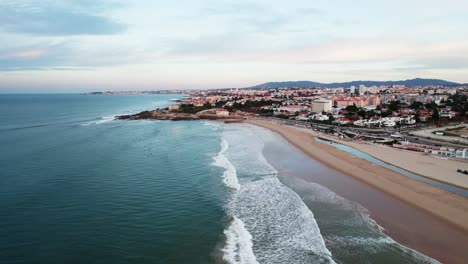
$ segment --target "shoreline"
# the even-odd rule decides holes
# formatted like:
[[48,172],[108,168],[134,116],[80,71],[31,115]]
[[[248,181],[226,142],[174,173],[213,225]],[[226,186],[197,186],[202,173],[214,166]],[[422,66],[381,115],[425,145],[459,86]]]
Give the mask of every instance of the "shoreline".
[[[323,135],[318,135],[317,138],[326,141],[352,148],[355,150],[370,156],[375,159],[381,162],[399,169],[411,174],[429,181],[432,181],[436,183],[442,184],[465,191],[468,191],[468,187],[458,185],[452,182],[445,180],[429,177],[426,175],[421,174],[413,170],[400,166],[397,164],[391,163],[387,160],[374,156],[373,153],[366,152],[359,149],[355,145],[347,144],[351,142],[343,141]],[[455,191],[445,190],[462,196],[468,198],[466,195],[456,193]],[[405,151],[407,150],[393,149],[391,151]],[[387,146],[372,146],[378,148],[384,148]],[[361,144],[359,143],[353,143],[356,144]],[[440,188],[442,187],[434,186]]]
[[426,183],[415,180],[388,169],[382,167],[331,146],[313,140],[313,137],[318,136],[315,132],[302,130],[298,128],[280,125],[267,121],[249,119],[243,122],[269,129],[279,134],[291,144],[299,149],[308,156],[335,170],[350,176],[371,186],[391,196],[425,211],[451,225],[456,227],[465,233],[468,233],[468,199],[462,196],[454,194]]
[[[461,189],[468,190],[468,177],[462,178],[464,175],[454,171],[459,168],[468,167],[468,163],[462,164],[466,161],[457,161],[440,157],[430,156],[426,156],[410,151],[392,148],[387,146],[380,145],[364,144],[336,139],[326,135],[318,135],[323,139],[350,147],[367,154],[383,162],[427,179],[456,187]],[[429,163],[437,158],[441,163],[445,163],[445,171],[441,172]],[[418,159],[420,163],[425,163],[424,166],[411,166],[400,161],[405,159],[410,160]],[[390,152],[398,153],[399,158],[393,158]],[[449,172],[450,176],[447,175],[447,167],[456,168]],[[445,176],[441,177],[436,175],[433,175],[438,173]],[[401,157],[403,154],[404,158]]]

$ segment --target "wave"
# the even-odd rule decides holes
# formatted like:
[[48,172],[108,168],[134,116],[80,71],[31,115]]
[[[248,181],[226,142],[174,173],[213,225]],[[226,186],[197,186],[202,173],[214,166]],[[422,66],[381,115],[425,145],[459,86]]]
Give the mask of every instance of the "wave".
[[[251,241],[252,250],[255,254],[256,260],[260,263],[334,263],[331,252],[327,248],[313,214],[306,206],[298,195],[278,180],[278,171],[268,162],[263,154],[264,142],[273,135],[269,131],[256,129],[243,125],[233,125],[225,128],[223,132],[222,147],[220,153],[229,155],[230,164],[237,170],[237,176],[243,187],[231,195],[226,207],[227,215],[236,217],[240,222],[236,220],[225,231],[227,242],[229,233],[232,239],[227,244],[223,253],[226,260],[237,256],[231,252],[239,246],[233,246],[236,236],[232,234],[233,225],[240,225],[249,232],[251,239],[242,239],[247,247],[247,241]],[[244,237],[249,237],[246,233]]]
[[[329,208],[327,211],[322,213],[320,217],[322,225],[329,230],[333,227],[342,226],[348,230],[339,230],[335,232],[329,231],[325,238],[326,243],[333,252],[338,252],[342,256],[351,256],[364,253],[371,255],[376,254],[383,254],[391,252],[396,255],[409,258],[416,263],[439,263],[439,262],[417,251],[400,244],[388,236],[384,232],[384,228],[379,225],[370,216],[369,211],[358,203],[345,199],[329,189],[316,183],[306,181],[299,179],[291,180],[291,177],[282,177],[283,181],[300,193],[308,193],[301,199],[313,207]],[[335,217],[338,213],[342,217]],[[330,213],[330,216],[325,215]]]
[[222,126],[219,122],[211,121],[204,121],[201,123],[205,126],[212,128],[212,130],[217,130]]
[[254,247],[258,261],[262,263],[334,263],[331,252],[327,248],[316,221],[313,214],[302,201],[298,195],[284,185],[275,177],[267,177],[267,178],[246,183],[229,204],[228,209],[229,214],[235,215],[245,223],[253,237]]
[[244,178],[247,180],[252,180],[267,175],[276,176],[279,172],[268,162],[263,154],[264,142],[269,136],[268,134],[259,133],[255,128],[255,130],[248,126],[241,124],[232,124],[227,127],[222,136],[231,143],[229,151],[229,157],[231,161],[237,169],[238,174],[240,178]]
[[[390,250],[396,252],[396,254],[409,257],[413,261],[416,263],[421,263],[434,264],[441,263],[436,260],[429,257],[417,251],[400,244],[391,238],[387,236],[375,237],[351,236],[331,236],[326,238],[328,243],[333,243],[335,247],[340,247],[342,254],[347,254],[343,248],[347,248],[354,249],[358,247],[364,247],[368,253],[378,253],[385,249]],[[348,254],[352,254],[351,252]]]
[[254,264],[258,263],[254,254],[253,249],[252,235],[249,233],[245,227],[245,225],[238,217],[233,217],[233,218],[228,228],[224,230],[224,234],[226,238],[225,245],[222,250],[223,254],[223,260],[230,264]]
[[224,153],[228,150],[229,146],[228,142],[223,138],[222,137],[221,144],[221,151],[214,157],[214,161],[213,165],[217,166],[218,167],[224,168],[225,170],[223,174],[223,181],[225,185],[233,189],[238,190],[240,189],[240,185],[238,181],[236,168],[234,166],[229,160]]
[[99,118],[101,119],[91,121],[89,122],[83,123],[82,126],[98,125],[101,124],[106,123],[112,121],[116,119],[116,115],[112,116],[106,116]]
[[23,126],[15,127],[11,127],[1,128],[0,131],[11,131],[28,129],[44,127],[57,126],[61,125],[76,124],[82,123],[84,121],[93,121],[91,120],[80,120],[78,121],[70,121],[62,122],[50,123],[46,123],[34,125]]

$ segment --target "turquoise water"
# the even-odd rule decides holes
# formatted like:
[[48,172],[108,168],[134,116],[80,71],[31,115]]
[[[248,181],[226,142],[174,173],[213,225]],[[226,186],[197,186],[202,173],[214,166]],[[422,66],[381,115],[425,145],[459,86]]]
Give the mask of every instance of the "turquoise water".
[[[369,259],[361,263],[426,263],[432,260],[416,252],[399,245],[384,235],[359,206],[345,209],[333,202],[338,196],[320,185],[316,185],[317,193],[311,192],[307,206],[298,194],[280,180],[279,173],[263,154],[265,146],[273,146],[282,150],[286,144],[269,131],[245,125],[226,125],[214,122],[196,121],[167,122],[159,121],[125,121],[113,120],[113,116],[166,106],[182,95],[133,95],[99,96],[69,95],[0,95],[0,263],[354,263],[358,259]],[[385,241],[378,249],[369,248],[369,238]],[[318,198],[315,203],[310,202],[310,197]]]

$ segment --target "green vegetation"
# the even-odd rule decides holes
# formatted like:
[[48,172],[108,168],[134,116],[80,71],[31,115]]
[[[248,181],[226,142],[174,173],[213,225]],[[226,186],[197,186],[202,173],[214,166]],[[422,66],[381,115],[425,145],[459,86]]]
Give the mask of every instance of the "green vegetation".
[[397,101],[392,101],[388,104],[388,108],[393,111],[398,111],[400,108],[401,110],[400,101],[396,100]]
[[289,116],[282,114],[278,115],[276,117],[284,119],[289,119]]
[[202,106],[195,106],[192,104],[181,104],[179,110],[177,111],[184,113],[194,114],[200,111],[206,110],[212,108],[211,104],[207,103]]
[[226,106],[225,109],[232,112],[238,110],[250,112],[261,113],[266,113],[264,114],[272,113],[272,111],[268,110],[264,111],[262,111],[266,109],[259,109],[264,106],[269,106],[271,105],[280,103],[281,102],[271,100],[267,100],[253,101],[248,100],[243,103],[236,102],[231,106],[230,107]]
[[410,108],[416,110],[418,110],[422,108],[424,104],[423,103],[418,101],[415,101],[411,103]]
[[312,120],[311,122],[320,124],[324,124],[331,125],[333,121],[334,120],[328,119],[330,120]]
[[446,106],[450,106],[454,112],[459,112],[461,116],[465,116],[468,111],[468,97],[467,95],[463,95],[457,94],[449,97],[446,103]]

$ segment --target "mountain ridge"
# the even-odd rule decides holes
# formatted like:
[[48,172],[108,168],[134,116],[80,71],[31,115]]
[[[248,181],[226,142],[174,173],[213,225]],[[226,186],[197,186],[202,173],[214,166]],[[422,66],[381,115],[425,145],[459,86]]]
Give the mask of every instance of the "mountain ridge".
[[393,81],[380,81],[362,80],[346,82],[323,83],[311,81],[290,81],[272,82],[268,82],[261,84],[249,87],[247,88],[260,89],[278,88],[311,87],[331,88],[346,87],[363,85],[368,86],[378,86],[383,85],[387,86],[392,85],[404,85],[409,87],[420,86],[462,86],[467,84],[458,83],[439,79],[431,79],[416,78],[412,79]]

